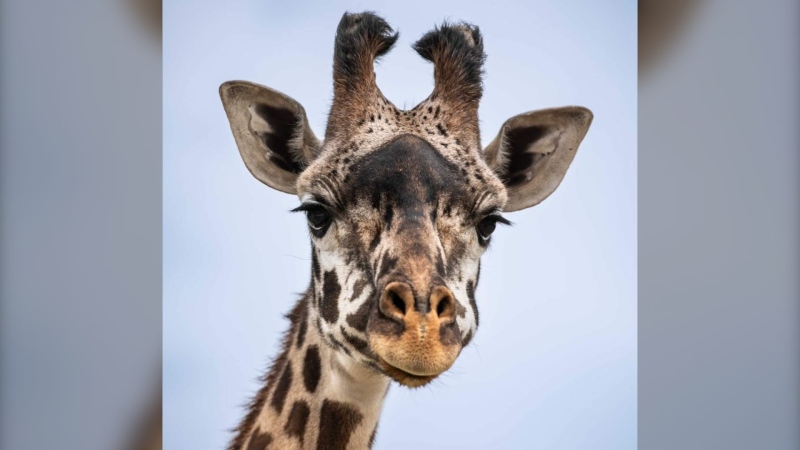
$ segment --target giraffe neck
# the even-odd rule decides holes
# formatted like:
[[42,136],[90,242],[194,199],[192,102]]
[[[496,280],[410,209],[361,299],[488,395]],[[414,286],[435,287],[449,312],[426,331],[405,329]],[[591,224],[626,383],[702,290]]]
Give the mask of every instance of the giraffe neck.
[[370,448],[374,439],[384,397],[388,391],[389,379],[340,351],[333,350],[323,342],[311,319],[309,300],[313,297],[309,291],[297,304],[288,316],[292,323],[284,339],[282,353],[274,362],[265,379],[265,383],[251,404],[249,413],[237,430],[238,434],[228,450],[262,450],[266,448],[297,449],[361,449]]

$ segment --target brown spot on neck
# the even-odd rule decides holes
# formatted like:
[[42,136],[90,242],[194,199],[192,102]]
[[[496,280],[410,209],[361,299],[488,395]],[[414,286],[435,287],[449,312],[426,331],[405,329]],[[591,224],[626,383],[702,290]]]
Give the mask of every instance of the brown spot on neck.
[[317,445],[317,450],[346,450],[351,436],[363,419],[363,415],[351,405],[326,399],[323,403],[320,414],[319,435]]
[[284,370],[273,394],[271,404],[277,413],[281,413],[292,382],[292,373],[291,364],[286,363]]
[[301,444],[303,446],[306,427],[310,413],[310,409],[308,403],[302,400],[294,402],[294,403],[284,428],[284,430],[289,436],[298,438]]
[[269,433],[263,432],[259,429],[254,431],[252,435],[249,443],[246,450],[264,450],[268,449],[273,440],[273,436]]
[[314,393],[318,387],[321,377],[321,360],[318,346],[312,345],[306,351],[303,363],[303,381],[306,388],[309,393]]

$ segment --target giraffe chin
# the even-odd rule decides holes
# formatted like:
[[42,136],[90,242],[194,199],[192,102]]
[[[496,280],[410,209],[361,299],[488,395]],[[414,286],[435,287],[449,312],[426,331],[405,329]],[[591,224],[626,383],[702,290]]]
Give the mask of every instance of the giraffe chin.
[[378,359],[380,367],[384,372],[387,375],[395,381],[406,387],[415,388],[421,387],[426,385],[438,377],[439,374],[431,375],[418,375],[407,372],[390,364],[380,357]]
[[438,337],[440,333],[433,333],[426,339],[412,332],[406,332],[399,339],[392,337],[383,336],[372,334],[369,339],[370,345],[376,356],[380,367],[385,374],[402,385],[408,387],[420,387],[429,383],[451,367],[460,353],[461,347],[460,343],[449,343],[443,346]]

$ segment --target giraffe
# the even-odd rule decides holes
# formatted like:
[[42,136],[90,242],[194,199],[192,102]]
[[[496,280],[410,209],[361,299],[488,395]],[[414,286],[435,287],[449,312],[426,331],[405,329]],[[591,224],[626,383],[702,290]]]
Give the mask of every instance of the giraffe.
[[500,214],[535,206],[559,186],[594,116],[584,107],[564,107],[524,113],[507,119],[492,142],[481,149],[478,122],[478,105],[482,94],[483,42],[479,28],[468,23],[445,23],[428,32],[412,46],[420,56],[433,63],[435,85],[432,94],[411,110],[400,110],[384,97],[375,82],[374,61],[391,50],[399,35],[375,13],[344,14],[336,31],[333,67],[334,95],[323,140],[319,140],[311,129],[303,107],[297,101],[273,89],[241,80],[223,83],[219,91],[241,158],[253,176],[271,188],[297,196],[301,204],[294,210],[306,215],[311,244],[311,278],[309,287],[289,313],[290,326],[283,339],[283,349],[271,365],[228,449],[355,449],[372,448],[383,402],[392,381],[409,388],[424,386],[449,369],[477,331],[479,319],[475,295],[480,269],[480,260],[497,225],[511,223]]

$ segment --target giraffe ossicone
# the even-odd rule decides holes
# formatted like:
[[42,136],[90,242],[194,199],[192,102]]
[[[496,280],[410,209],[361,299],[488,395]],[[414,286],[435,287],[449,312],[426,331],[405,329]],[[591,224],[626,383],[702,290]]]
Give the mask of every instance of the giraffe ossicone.
[[435,88],[429,97],[411,110],[400,110],[384,97],[376,83],[373,62],[391,49],[399,36],[383,19],[371,13],[344,14],[337,30],[333,65],[334,97],[323,141],[315,137],[301,104],[274,89],[243,81],[224,82],[219,91],[239,151],[249,171],[267,186],[297,196],[301,203],[295,211],[306,214],[312,247],[311,285],[288,316],[292,325],[285,335],[282,352],[274,361],[229,449],[299,448],[338,449],[372,447],[384,398],[392,380],[409,388],[426,385],[450,367],[478,329],[478,311],[475,296],[480,270],[480,259],[497,224],[509,223],[501,214],[536,205],[552,193],[561,182],[593,119],[590,110],[578,106],[534,111],[514,116],[504,123],[496,138],[484,149],[480,144],[477,109],[482,94],[483,40],[478,27],[464,23],[440,25],[416,42],[413,49],[434,65]]

